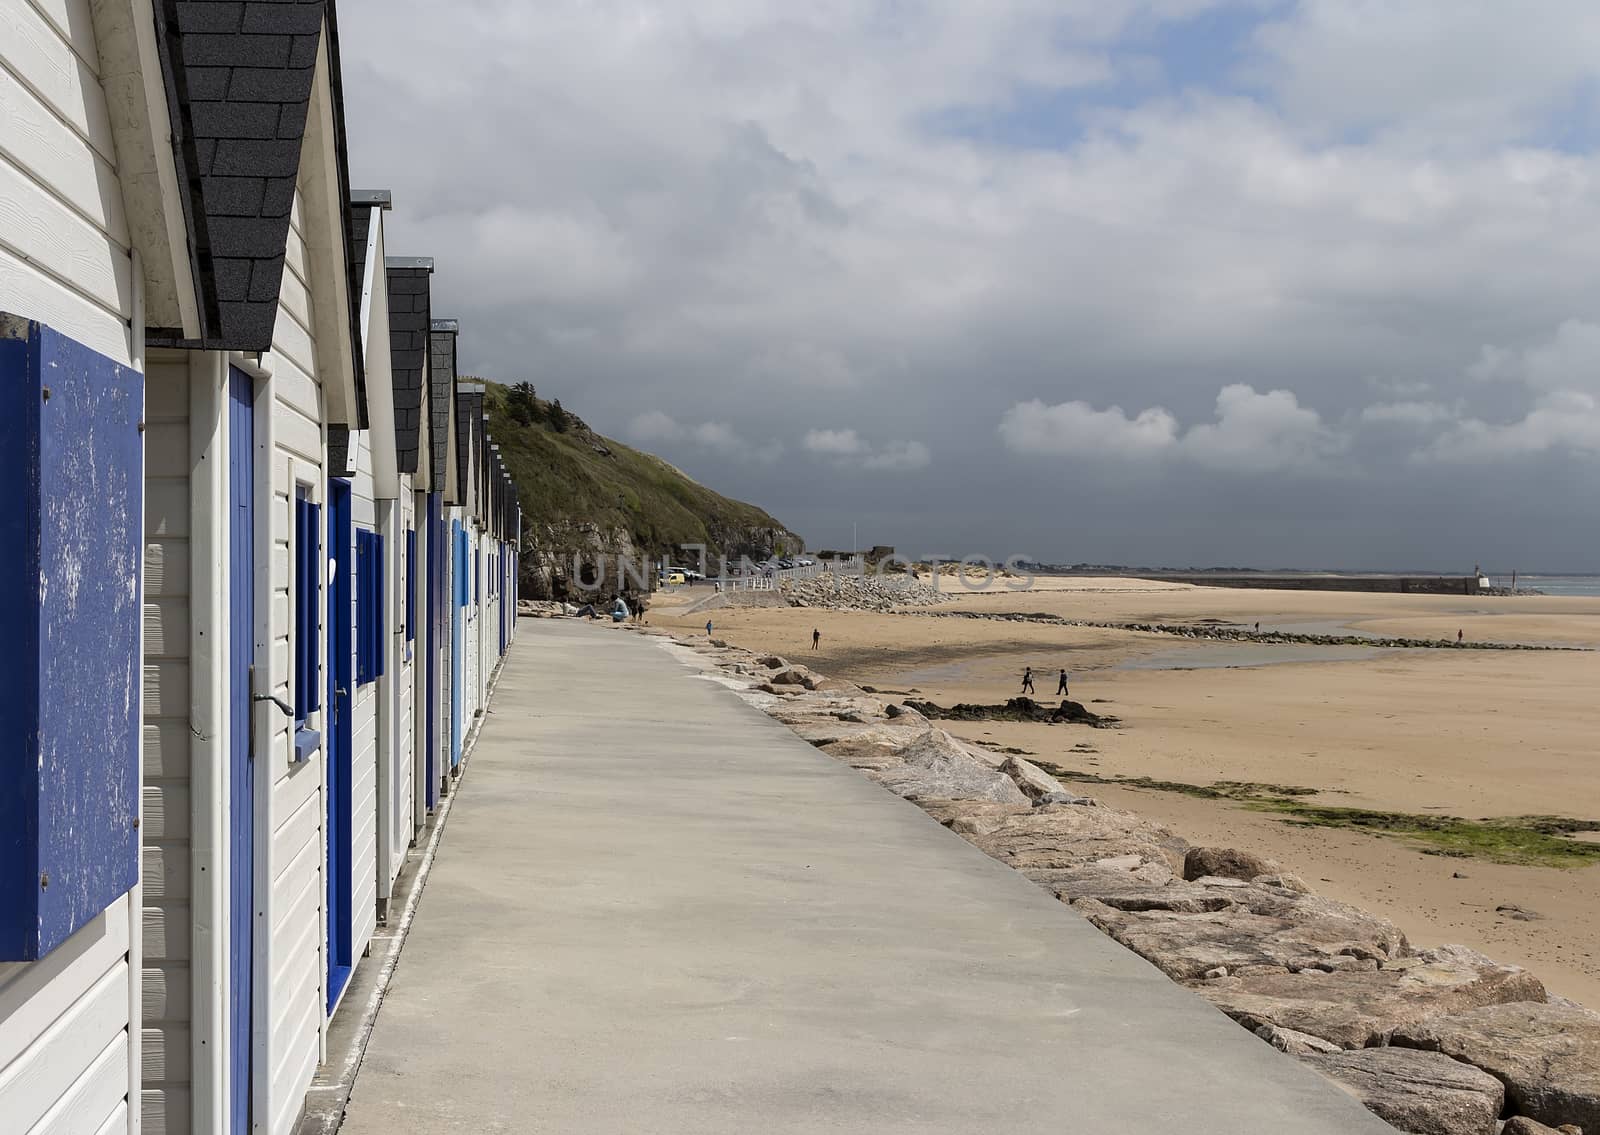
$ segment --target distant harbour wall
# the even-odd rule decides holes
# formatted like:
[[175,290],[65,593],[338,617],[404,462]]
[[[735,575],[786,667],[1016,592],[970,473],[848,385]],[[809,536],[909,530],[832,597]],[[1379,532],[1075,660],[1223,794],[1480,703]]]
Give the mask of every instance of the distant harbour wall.
[[1201,573],[1141,573],[1130,577],[1156,581],[1185,583],[1202,586],[1234,588],[1453,595],[1478,596],[1503,593],[1501,589],[1480,589],[1477,577],[1427,576],[1377,576],[1233,574]]

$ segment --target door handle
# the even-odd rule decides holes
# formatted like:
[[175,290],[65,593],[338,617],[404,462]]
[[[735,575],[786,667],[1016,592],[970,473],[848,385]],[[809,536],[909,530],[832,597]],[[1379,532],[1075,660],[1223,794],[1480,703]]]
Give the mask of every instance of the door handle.
[[349,696],[348,690],[342,687],[335,686],[335,693],[340,696]]
[[294,708],[275,695],[258,693],[252,696],[252,702],[271,702],[287,716],[291,717],[295,716]]

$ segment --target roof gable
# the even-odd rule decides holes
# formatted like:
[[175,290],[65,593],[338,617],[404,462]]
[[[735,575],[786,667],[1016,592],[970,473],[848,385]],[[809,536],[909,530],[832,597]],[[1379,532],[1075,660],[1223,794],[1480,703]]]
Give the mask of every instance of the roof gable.
[[172,128],[173,153],[182,187],[190,261],[195,267],[201,346],[262,352],[271,348],[292,206],[326,6],[324,0],[244,0],[238,3],[192,3],[156,0],[155,15]]
[[419,471],[422,416],[427,404],[424,388],[430,345],[431,304],[430,278],[432,270],[432,259],[390,257],[385,260],[389,315],[390,360],[395,419],[397,467],[401,474],[415,474]]

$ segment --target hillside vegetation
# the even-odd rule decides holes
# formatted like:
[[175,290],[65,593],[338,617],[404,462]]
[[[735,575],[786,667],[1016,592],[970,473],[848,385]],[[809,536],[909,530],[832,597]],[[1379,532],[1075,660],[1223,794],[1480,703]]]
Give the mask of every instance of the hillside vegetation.
[[712,555],[764,557],[801,548],[802,541],[763,509],[716,493],[659,458],[601,436],[556,401],[541,400],[529,385],[505,386],[491,381],[485,384],[490,431],[518,488],[524,516],[523,587],[529,597],[575,598],[574,567],[619,554],[636,558],[670,556],[683,544],[705,544]]

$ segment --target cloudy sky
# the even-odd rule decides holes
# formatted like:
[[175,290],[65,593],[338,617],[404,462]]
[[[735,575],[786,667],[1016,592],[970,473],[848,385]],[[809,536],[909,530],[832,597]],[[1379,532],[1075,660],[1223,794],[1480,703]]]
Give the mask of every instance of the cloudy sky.
[[353,183],[393,189],[390,252],[435,256],[435,313],[460,318],[463,367],[504,381],[529,380],[605,433],[659,453],[717,489],[762,504],[817,546],[879,541],[916,554],[1021,554],[1068,562],[1600,571],[1600,7],[1591,0],[463,0],[345,0],[339,10]]

